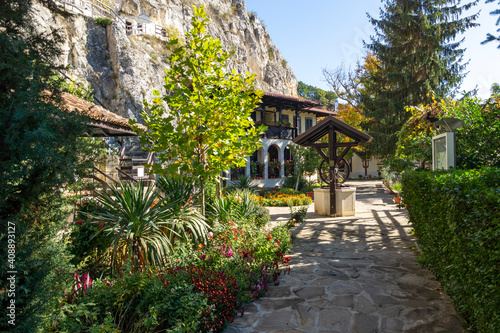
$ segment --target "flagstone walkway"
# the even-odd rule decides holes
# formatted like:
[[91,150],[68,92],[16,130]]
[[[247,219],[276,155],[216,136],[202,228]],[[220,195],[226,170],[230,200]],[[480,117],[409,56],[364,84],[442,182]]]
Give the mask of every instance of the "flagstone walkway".
[[[386,333],[405,332],[410,333],[465,332],[463,319],[457,315],[448,296],[443,294],[440,283],[436,281],[431,272],[421,266],[411,248],[415,240],[411,235],[406,210],[397,208],[389,194],[380,181],[355,181],[350,184],[357,188],[356,217],[330,218],[314,214],[313,204],[310,206],[306,222],[292,230],[296,237],[291,252],[291,275],[281,276],[279,286],[272,286],[263,298],[245,306],[244,317],[239,317],[223,332],[227,333],[244,332],[327,332]],[[289,208],[271,208],[271,214],[274,220],[288,220]]]

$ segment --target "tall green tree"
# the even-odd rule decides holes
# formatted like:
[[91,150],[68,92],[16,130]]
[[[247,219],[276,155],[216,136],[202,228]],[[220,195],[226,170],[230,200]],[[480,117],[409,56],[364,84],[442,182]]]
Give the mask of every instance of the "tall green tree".
[[493,83],[490,89],[492,97],[493,96],[499,96],[500,94],[500,84],[498,83]]
[[[486,40],[481,43],[483,44],[488,43],[492,41],[498,41],[499,43],[498,49],[499,47],[500,49],[500,35],[498,36],[488,33],[487,36]],[[496,22],[497,27],[499,24],[500,26],[500,8],[497,9],[489,13],[492,15],[498,15],[499,17]],[[497,0],[486,0],[486,3],[490,3],[495,1]],[[496,32],[500,32],[500,28],[496,30],[498,31]],[[498,3],[500,6],[500,1]]]
[[298,84],[297,91],[298,95],[302,97],[307,99],[312,100],[319,102],[325,106],[329,110],[334,110],[335,105],[335,101],[337,97],[336,93],[332,91],[327,91],[317,87],[310,85],[306,84],[300,80]]
[[[75,181],[75,171],[81,167],[81,142],[78,137],[86,130],[83,124],[77,116],[61,110],[58,98],[58,87],[51,78],[59,68],[52,61],[60,54],[59,45],[63,38],[55,32],[40,32],[35,22],[32,7],[34,0],[0,1],[0,240],[0,278],[3,291],[0,296],[1,307],[0,316],[0,331],[21,332],[33,332],[40,321],[42,313],[54,296],[58,287],[69,277],[69,258],[61,231],[67,228],[67,201],[61,190],[64,185]],[[15,296],[4,291],[9,271],[15,271]],[[13,318],[6,315],[7,306],[12,298],[16,301],[15,326],[7,322]],[[8,256],[8,244],[15,244],[15,258]],[[37,3],[47,6],[53,5],[52,1],[41,1]]]
[[397,133],[411,115],[405,108],[407,106],[431,103],[433,95],[441,99],[454,93],[465,75],[465,66],[462,62],[464,50],[460,47],[463,40],[456,41],[457,35],[476,25],[474,21],[478,14],[464,16],[465,12],[477,4],[478,0],[471,1],[463,5],[457,0],[386,0],[378,20],[370,16],[370,21],[375,27],[376,34],[366,46],[380,62],[376,71],[362,82],[365,89],[361,99],[365,115],[369,119],[363,126],[374,139],[374,143],[378,148],[377,153],[382,156],[393,154],[396,147]]
[[145,103],[146,111],[142,114],[149,131],[139,131],[143,141],[149,144],[148,150],[158,153],[161,164],[152,165],[152,171],[157,174],[181,175],[192,178],[200,184],[203,214],[205,209],[204,190],[207,180],[218,178],[222,172],[236,166],[245,166],[246,158],[261,146],[259,134],[265,127],[256,128],[250,116],[260,101],[263,93],[252,88],[256,75],[244,74],[236,74],[234,70],[228,73],[225,69],[225,64],[231,55],[223,50],[220,41],[205,33],[207,22],[205,7],[194,8],[191,31],[186,32],[184,43],[174,37],[169,44],[171,54],[169,58],[170,67],[164,78],[166,95],[161,97],[158,91],[154,92],[156,98],[150,103]]

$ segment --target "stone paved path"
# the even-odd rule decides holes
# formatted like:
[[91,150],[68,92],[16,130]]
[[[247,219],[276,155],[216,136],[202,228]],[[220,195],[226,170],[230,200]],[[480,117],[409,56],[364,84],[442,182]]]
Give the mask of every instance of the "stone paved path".
[[[311,204],[306,222],[292,230],[296,237],[291,253],[291,274],[280,278],[280,285],[270,287],[265,297],[245,306],[245,315],[238,318],[223,332],[227,333],[244,332],[345,332],[368,333],[381,332],[385,333],[400,332],[416,333],[451,332],[465,332],[463,319],[457,315],[448,296],[441,291],[441,287],[430,272],[416,263],[416,255],[409,249],[414,244],[405,210],[399,209],[392,202],[392,197],[379,181],[355,181],[350,184],[357,188],[356,217],[332,218],[316,215]],[[286,220],[290,214],[288,208],[272,208],[271,213],[272,217],[279,220]]]

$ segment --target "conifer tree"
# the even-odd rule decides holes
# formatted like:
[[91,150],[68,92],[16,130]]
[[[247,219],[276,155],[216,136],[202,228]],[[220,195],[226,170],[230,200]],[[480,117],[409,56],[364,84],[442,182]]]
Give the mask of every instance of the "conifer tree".
[[[488,32],[486,40],[481,43],[484,44],[488,43],[492,41],[496,41],[500,42],[500,35],[498,36],[496,36]],[[495,10],[490,12],[491,15],[497,15],[499,16],[496,22],[496,25],[499,26],[500,24],[500,8],[498,8]],[[486,0],[486,3],[490,3],[495,1],[497,0]],[[496,32],[500,32],[500,28],[496,30]],[[498,48],[500,49],[500,44],[499,42]],[[498,1],[499,6],[500,5],[500,1]]]
[[433,95],[440,98],[453,94],[463,79],[466,64],[462,63],[464,50],[460,46],[463,40],[455,40],[457,35],[476,25],[474,21],[477,15],[464,16],[466,11],[477,4],[478,0],[462,5],[456,0],[386,0],[384,8],[380,13],[380,19],[370,18],[371,23],[375,26],[376,34],[366,46],[380,62],[379,69],[363,80],[365,91],[361,99],[365,114],[369,119],[363,126],[374,139],[374,143],[377,147],[377,153],[382,156],[394,153],[397,140],[397,133],[410,116],[409,112],[405,110],[406,106],[431,103]]

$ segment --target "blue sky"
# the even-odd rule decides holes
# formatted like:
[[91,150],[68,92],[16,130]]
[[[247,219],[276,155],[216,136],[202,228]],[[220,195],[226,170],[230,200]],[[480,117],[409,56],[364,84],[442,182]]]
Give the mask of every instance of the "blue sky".
[[[379,8],[383,6],[380,0],[356,0],[352,1],[338,0],[246,0],[247,10],[256,12],[258,17],[263,20],[272,39],[294,72],[298,80],[328,90],[328,85],[323,81],[322,68],[334,69],[342,64],[352,67],[363,55],[363,40],[369,41],[369,36],[374,34],[373,26],[369,23],[367,13],[379,19]],[[491,85],[495,82],[500,82],[500,51],[497,47],[498,43],[480,44],[485,38],[487,32],[494,33],[498,27],[494,25],[497,17],[488,14],[498,6],[497,2],[485,4],[485,0],[480,0],[480,4],[472,9],[470,13],[481,11],[478,21],[482,26],[471,29],[464,34],[465,39],[463,46],[466,50],[464,61],[470,60],[467,69],[468,73],[460,89],[468,91],[478,87],[480,97],[488,98]]]

